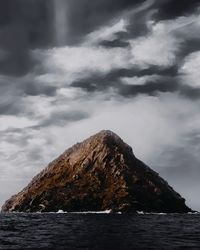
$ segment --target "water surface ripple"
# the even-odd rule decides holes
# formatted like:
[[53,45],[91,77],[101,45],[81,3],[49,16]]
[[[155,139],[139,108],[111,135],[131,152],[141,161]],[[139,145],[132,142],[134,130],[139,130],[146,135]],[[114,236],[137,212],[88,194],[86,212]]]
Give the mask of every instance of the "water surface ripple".
[[105,250],[118,249],[122,250],[137,249],[200,249],[200,215],[196,214],[189,215],[179,215],[175,214],[171,215],[148,214],[144,215],[116,214],[28,214],[24,213],[20,214],[6,214],[0,214],[0,249],[24,249],[64,249]]

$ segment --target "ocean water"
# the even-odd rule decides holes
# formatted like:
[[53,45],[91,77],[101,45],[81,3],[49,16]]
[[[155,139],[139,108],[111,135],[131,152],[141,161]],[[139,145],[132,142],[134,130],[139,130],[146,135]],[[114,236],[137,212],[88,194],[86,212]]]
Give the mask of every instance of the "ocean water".
[[75,249],[94,250],[112,250],[147,249],[200,249],[200,214],[194,214],[181,215],[175,214],[170,215],[154,214],[138,214],[134,215],[126,214],[71,214],[63,213],[35,214],[17,213],[15,214],[0,214],[0,249],[20,249],[24,250],[29,249],[67,249],[71,250]]

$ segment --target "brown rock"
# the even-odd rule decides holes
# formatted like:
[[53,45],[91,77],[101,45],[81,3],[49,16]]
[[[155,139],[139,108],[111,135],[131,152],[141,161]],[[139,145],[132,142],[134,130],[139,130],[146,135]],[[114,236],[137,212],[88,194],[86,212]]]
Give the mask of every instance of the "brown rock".
[[185,205],[185,200],[176,192],[156,173],[135,157],[130,146],[123,142],[117,135],[110,131],[101,131],[101,132],[78,144],[67,150],[59,157],[51,163],[41,173],[34,177],[30,184],[18,194],[10,198],[2,207],[2,211],[7,212],[11,212],[15,211],[22,212],[57,212],[58,210],[69,211],[97,211],[110,210],[114,212],[134,212],[139,211],[150,212],[183,213],[192,211]]

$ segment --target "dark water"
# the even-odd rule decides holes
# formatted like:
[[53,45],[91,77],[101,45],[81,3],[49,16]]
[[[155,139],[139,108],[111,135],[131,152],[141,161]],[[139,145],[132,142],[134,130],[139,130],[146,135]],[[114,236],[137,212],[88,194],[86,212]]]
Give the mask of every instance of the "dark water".
[[0,214],[0,249],[67,249],[71,250],[75,249],[94,250],[121,249],[123,250],[136,249],[200,249],[200,215],[136,215],[104,214]]

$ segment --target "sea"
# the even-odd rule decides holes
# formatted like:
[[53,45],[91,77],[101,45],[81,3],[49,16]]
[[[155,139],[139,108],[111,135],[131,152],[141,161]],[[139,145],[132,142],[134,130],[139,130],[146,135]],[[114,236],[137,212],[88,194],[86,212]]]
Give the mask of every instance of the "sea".
[[200,249],[200,214],[145,214],[141,213],[137,214],[120,214],[98,213],[60,213],[53,213],[4,213],[0,214],[0,249],[18,249],[22,250],[31,249],[66,249],[72,250],[76,249],[91,250],[108,250],[155,249],[161,250],[164,249]]

